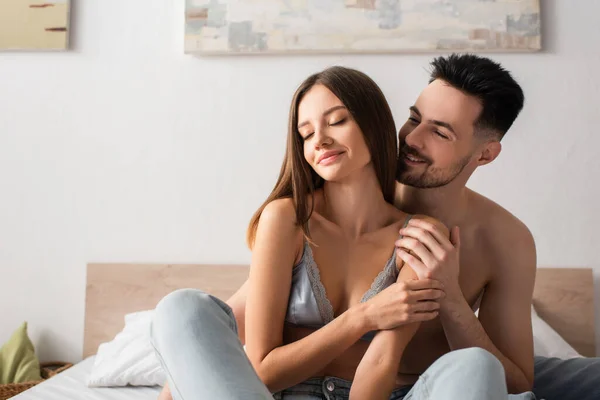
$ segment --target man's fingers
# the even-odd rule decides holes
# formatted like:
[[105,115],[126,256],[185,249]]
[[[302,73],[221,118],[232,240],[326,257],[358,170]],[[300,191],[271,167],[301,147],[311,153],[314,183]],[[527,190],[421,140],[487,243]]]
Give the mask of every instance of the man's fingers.
[[409,296],[409,300],[414,303],[432,300],[438,300],[444,297],[445,293],[439,289],[421,289],[423,290],[414,291],[410,292]]
[[414,226],[425,230],[430,233],[441,246],[447,250],[454,248],[452,244],[449,239],[449,233],[442,232],[439,227],[438,227],[431,222],[422,220],[420,219],[414,218],[410,220],[408,226]]
[[400,258],[414,270],[420,278],[428,278],[430,273],[428,269],[423,262],[418,259],[418,258],[413,256],[407,252],[401,249],[397,248],[396,251],[397,256]]
[[[431,253],[435,257],[439,258],[441,254],[443,254],[444,249],[437,239],[428,231],[420,227],[408,225],[408,226],[400,230],[401,238],[397,240],[396,245],[398,247],[405,247],[399,244],[404,239],[412,238],[416,240],[420,243],[422,243],[426,250]],[[417,257],[418,256],[422,258],[421,254],[417,253]]]
[[[426,243],[421,242],[420,239],[408,236],[399,239],[395,242],[395,246],[405,250],[409,250],[427,265],[435,261],[435,252],[431,251],[428,247]],[[437,248],[440,252],[442,251],[440,245],[436,244]]]

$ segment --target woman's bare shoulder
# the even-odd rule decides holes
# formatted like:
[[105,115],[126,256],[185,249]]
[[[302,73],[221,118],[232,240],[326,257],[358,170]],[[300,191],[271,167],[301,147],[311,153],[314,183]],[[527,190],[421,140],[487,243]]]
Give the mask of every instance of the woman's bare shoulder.
[[284,198],[271,201],[265,206],[259,220],[257,231],[257,237],[253,252],[257,249],[267,250],[267,252],[272,252],[274,248],[280,250],[287,249],[295,254],[294,260],[297,260],[302,248],[303,240],[303,232],[301,227],[296,222],[296,212],[293,200],[289,198]]
[[300,229],[296,223],[296,212],[293,200],[290,198],[281,198],[269,202],[262,211],[259,222],[259,226],[261,225],[283,230],[290,232]]

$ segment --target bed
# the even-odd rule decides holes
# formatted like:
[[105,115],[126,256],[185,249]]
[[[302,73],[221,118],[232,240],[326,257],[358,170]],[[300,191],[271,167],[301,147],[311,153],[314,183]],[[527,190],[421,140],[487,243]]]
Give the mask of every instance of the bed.
[[86,380],[92,368],[94,357],[91,356],[63,372],[10,399],[13,400],[112,400],[156,400],[162,388],[157,386],[153,387],[142,387],[92,388],[87,387]]
[[[138,311],[152,309],[163,296],[176,289],[186,287],[200,288],[220,298],[228,298],[248,277],[248,265],[186,265],[130,264],[89,264],[87,271],[83,361],[66,371],[13,398],[15,400],[54,400],[63,399],[94,400],[155,400],[160,391],[159,387],[88,388],[85,380],[92,367],[94,355],[101,343],[112,340],[124,326],[124,315]],[[595,343],[593,299],[593,270],[584,268],[538,268],[533,303],[539,315],[583,356],[596,356]]]

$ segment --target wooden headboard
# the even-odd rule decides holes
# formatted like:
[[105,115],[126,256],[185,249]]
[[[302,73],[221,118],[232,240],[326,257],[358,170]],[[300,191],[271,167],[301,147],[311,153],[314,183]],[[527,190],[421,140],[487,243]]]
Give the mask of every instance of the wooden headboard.
[[[248,277],[248,265],[186,265],[130,264],[89,264],[87,270],[86,300],[83,356],[87,357],[96,353],[99,344],[111,340],[124,327],[124,315],[132,312],[153,309],[160,299],[173,290],[190,287],[204,290],[222,299],[226,299],[234,293]],[[591,269],[539,268],[537,275],[534,297],[534,305],[540,316],[580,353],[587,356],[595,356],[594,312],[593,307],[593,278]]]
[[539,316],[545,321],[582,355],[590,357],[596,357],[594,310],[594,294],[593,271],[588,268],[538,268],[534,293],[533,304]]

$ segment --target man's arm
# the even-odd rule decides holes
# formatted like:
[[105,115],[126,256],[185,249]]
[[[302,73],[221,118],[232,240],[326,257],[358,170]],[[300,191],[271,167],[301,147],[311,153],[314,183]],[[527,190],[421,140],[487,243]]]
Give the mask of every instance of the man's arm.
[[458,264],[460,243],[457,228],[453,229],[452,241],[448,241],[440,233],[436,224],[429,221],[412,220],[404,234],[412,238],[402,239],[397,242],[400,247],[412,250],[422,261],[402,250],[398,250],[399,256],[412,267],[421,276],[437,279],[444,283],[446,298],[441,302],[440,317],[451,350],[470,347],[480,347],[495,355],[503,363],[509,392],[518,393],[530,390],[533,384],[533,347],[530,311],[535,276],[536,258],[534,241],[527,228],[522,225],[506,231],[495,239],[500,245],[496,246],[499,254],[494,254],[496,260],[501,260],[494,269],[494,274],[484,293],[480,309],[480,320],[477,319],[462,293],[458,281]]
[[534,376],[533,345],[531,322],[531,305],[536,267],[536,254],[534,241],[526,227],[517,235],[507,239],[510,245],[502,246],[504,254],[497,256],[501,263],[494,270],[494,275],[484,291],[479,312],[479,321],[463,298],[461,302],[451,300],[441,307],[440,316],[450,347],[454,349],[477,346],[488,350],[498,358],[504,366],[509,392],[518,393],[531,390]]

